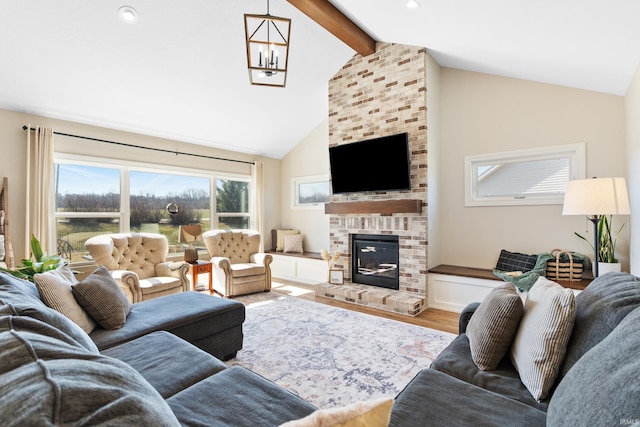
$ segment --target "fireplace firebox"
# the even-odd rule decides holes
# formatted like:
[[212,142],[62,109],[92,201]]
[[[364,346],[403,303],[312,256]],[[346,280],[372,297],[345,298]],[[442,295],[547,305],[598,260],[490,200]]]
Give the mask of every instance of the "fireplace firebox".
[[352,234],[352,282],[371,285],[390,289],[399,290],[399,240],[397,235]]

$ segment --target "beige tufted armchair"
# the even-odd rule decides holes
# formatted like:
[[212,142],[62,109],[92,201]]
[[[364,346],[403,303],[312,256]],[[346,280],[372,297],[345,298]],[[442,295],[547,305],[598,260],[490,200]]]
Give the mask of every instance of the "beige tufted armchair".
[[178,262],[167,262],[168,244],[166,237],[160,234],[148,233],[120,233],[95,236],[86,241],[85,247],[93,258],[97,265],[102,265],[111,271],[114,278],[131,302],[134,303],[170,294],[188,291],[190,287],[187,275],[190,265],[182,261]]
[[261,237],[258,232],[249,230],[209,230],[202,235],[213,265],[213,289],[225,297],[229,297],[258,292],[268,292],[271,288],[271,273],[270,264],[272,260],[272,256],[268,254],[259,252]]

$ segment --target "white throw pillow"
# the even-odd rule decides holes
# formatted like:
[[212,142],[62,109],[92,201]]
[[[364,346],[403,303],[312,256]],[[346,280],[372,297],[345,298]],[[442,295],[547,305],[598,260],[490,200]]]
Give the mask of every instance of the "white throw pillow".
[[301,419],[290,421],[281,425],[280,427],[329,427],[333,426],[350,427],[386,427],[389,425],[390,417],[393,405],[393,399],[389,398],[382,398],[373,400],[361,402],[357,402],[348,406],[340,408],[334,408],[320,409]]
[[284,248],[283,253],[303,253],[303,234],[297,234],[295,235],[284,235]]
[[573,328],[576,312],[576,305],[573,291],[541,276],[530,290],[524,308],[524,312],[510,352],[512,363],[517,370],[523,383],[535,399],[540,401],[547,396],[557,377],[566,352],[566,347]]
[[276,238],[277,236],[276,243],[276,251],[278,251],[282,252],[284,249],[284,237],[287,235],[293,235],[298,234],[301,232],[299,230],[295,229],[280,229],[276,231]]
[[44,273],[39,273],[34,275],[34,281],[44,303],[55,310],[61,313],[82,328],[87,334],[95,329],[96,324],[83,307],[75,299],[72,292],[72,286],[79,283],[71,269],[65,266],[55,270],[51,270]]

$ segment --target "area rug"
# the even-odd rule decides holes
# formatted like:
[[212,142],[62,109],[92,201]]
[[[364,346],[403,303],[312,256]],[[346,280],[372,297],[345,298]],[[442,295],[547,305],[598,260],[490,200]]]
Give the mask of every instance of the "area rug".
[[438,331],[389,319],[277,294],[270,292],[236,298],[246,305],[246,320],[244,324],[244,348],[227,364],[243,366],[269,379],[319,408],[342,406],[359,401],[382,397],[395,397],[421,369],[428,368],[432,361],[454,338],[453,334]]

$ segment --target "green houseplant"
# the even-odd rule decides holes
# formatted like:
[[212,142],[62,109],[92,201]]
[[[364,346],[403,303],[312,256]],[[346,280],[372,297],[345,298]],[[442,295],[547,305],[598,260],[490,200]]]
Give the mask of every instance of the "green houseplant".
[[[624,226],[624,222],[618,231],[615,235],[612,235],[611,225],[612,219],[612,215],[606,216],[607,215],[602,215],[598,224],[597,230],[598,252],[598,257],[597,262],[606,263],[617,263],[619,262],[615,255],[615,249],[617,238],[621,232]],[[591,246],[592,250],[596,251],[590,240],[575,231],[575,235],[584,240]]]
[[33,276],[38,273],[42,273],[50,270],[54,270],[67,264],[67,261],[58,255],[48,255],[42,251],[41,245],[38,239],[32,234],[31,241],[31,255],[33,259],[22,259],[22,265],[17,266],[15,270],[12,270],[0,267],[0,270],[4,271],[16,277],[34,282]]

